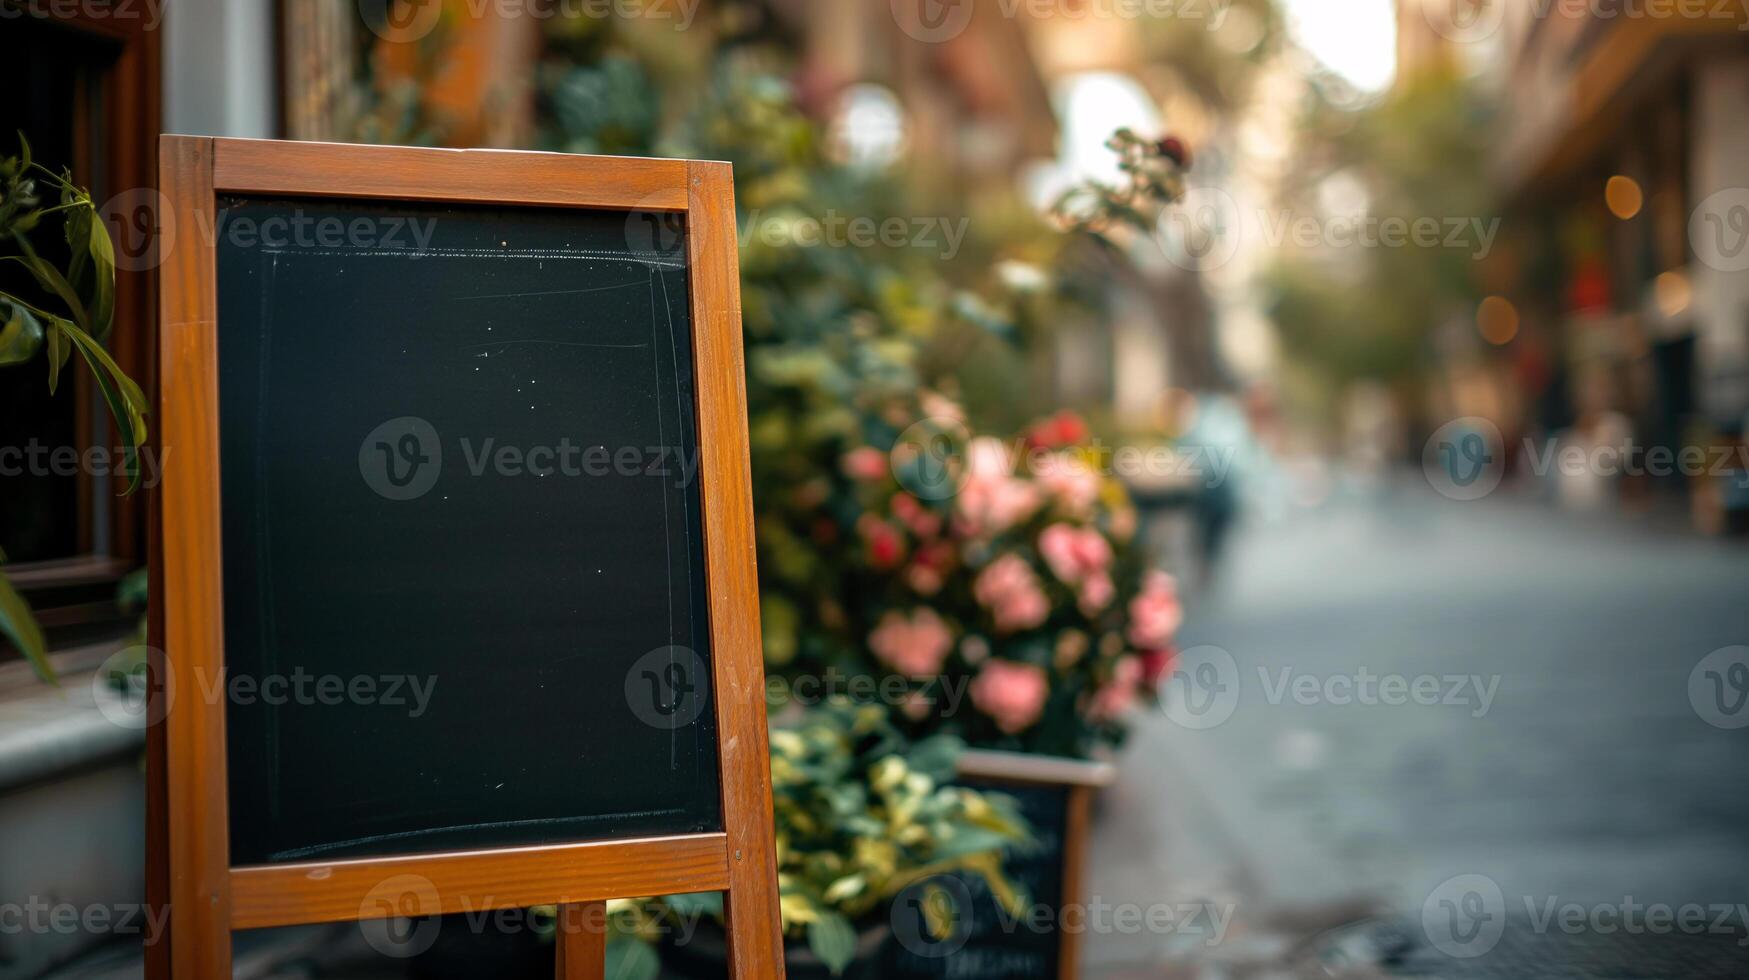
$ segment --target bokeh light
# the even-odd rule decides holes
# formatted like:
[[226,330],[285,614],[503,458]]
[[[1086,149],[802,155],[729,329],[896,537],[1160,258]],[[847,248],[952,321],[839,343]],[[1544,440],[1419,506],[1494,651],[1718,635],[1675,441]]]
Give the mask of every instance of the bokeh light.
[[1480,303],[1477,313],[1477,328],[1482,337],[1490,343],[1499,346],[1509,343],[1517,336],[1520,324],[1520,316],[1516,306],[1502,296],[1489,296]]
[[1611,177],[1606,184],[1605,199],[1609,209],[1618,219],[1627,220],[1639,214],[1643,205],[1643,192],[1638,182],[1626,176],[1617,175]]

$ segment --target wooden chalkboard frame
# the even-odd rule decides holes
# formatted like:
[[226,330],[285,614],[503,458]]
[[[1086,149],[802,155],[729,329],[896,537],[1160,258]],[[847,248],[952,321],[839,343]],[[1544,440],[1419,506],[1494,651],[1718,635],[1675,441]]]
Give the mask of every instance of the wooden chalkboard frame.
[[[160,188],[167,211],[159,220],[170,241],[160,270],[159,379],[156,440],[166,451],[163,480],[153,501],[152,614],[152,674],[148,763],[148,902],[168,914],[168,927],[149,944],[148,977],[215,980],[232,976],[231,930],[366,919],[388,914],[362,906],[373,887],[396,875],[419,875],[435,886],[418,911],[433,914],[559,904],[558,975],[562,978],[601,977],[605,936],[600,904],[607,899],[701,891],[724,892],[732,976],[746,980],[783,977],[753,527],[732,172],[728,163],[483,150],[453,150],[167,136],[160,138]],[[224,667],[218,399],[217,196],[233,194],[677,212],[686,215],[707,583],[724,832],[242,867],[230,865],[225,704],[202,696]]]

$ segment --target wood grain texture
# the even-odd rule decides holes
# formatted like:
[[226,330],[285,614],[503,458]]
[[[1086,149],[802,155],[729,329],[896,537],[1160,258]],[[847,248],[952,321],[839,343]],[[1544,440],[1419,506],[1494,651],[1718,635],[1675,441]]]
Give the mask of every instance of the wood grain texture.
[[[1088,785],[1077,785],[1069,789],[1066,803],[1062,891],[1061,909],[1084,906],[1084,895],[1086,854],[1091,822],[1091,806],[1094,788]],[[1076,980],[1080,974],[1081,941],[1083,929],[1059,929],[1059,958],[1058,980]]]
[[568,903],[559,908],[556,942],[556,980],[605,980],[605,964],[607,929],[605,902]]
[[731,884],[726,834],[707,834],[317,862],[239,867],[231,870],[230,929],[245,929],[318,922],[359,920],[396,915],[397,899],[407,895],[418,902],[418,915],[441,914],[724,889]]
[[231,976],[225,721],[223,701],[209,702],[204,692],[221,678],[223,659],[215,268],[213,250],[192,229],[213,226],[212,140],[204,138],[164,137],[160,143],[161,189],[170,205],[167,220],[185,231],[172,244],[160,272],[160,386],[158,410],[163,467],[160,491],[162,537],[152,556],[162,585],[163,643],[169,665],[168,684],[148,708],[165,726],[165,779],[172,975],[178,980],[218,980]]
[[691,200],[687,221],[691,277],[705,535],[724,818],[730,853],[730,885],[725,901],[731,974],[740,978],[783,978],[782,924],[779,916],[750,470],[737,247],[738,242],[732,171],[727,163],[694,162],[689,165]]
[[214,182],[218,192],[511,204],[675,211],[686,209],[687,161],[494,150],[459,150],[320,143],[301,143],[220,138],[215,141]]

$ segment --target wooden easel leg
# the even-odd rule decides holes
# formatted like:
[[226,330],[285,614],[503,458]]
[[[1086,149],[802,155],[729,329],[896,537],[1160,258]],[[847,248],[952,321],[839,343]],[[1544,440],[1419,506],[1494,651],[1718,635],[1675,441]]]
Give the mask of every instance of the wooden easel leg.
[[[1084,902],[1086,848],[1091,820],[1092,787],[1074,786],[1069,789],[1066,804],[1062,893],[1063,908]],[[1081,933],[1062,931],[1059,944],[1060,958],[1058,980],[1078,980],[1080,973]]]
[[556,942],[557,961],[556,980],[604,980],[605,970],[606,926],[605,902],[568,903],[559,907]]

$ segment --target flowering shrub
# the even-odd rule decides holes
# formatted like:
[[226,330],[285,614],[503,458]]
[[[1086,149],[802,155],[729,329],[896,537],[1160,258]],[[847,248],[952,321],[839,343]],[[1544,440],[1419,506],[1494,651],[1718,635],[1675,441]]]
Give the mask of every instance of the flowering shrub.
[[[1049,268],[1062,243],[1041,224],[1032,247],[1009,241],[991,252],[1009,256],[987,275],[956,282],[944,263],[908,250],[862,250],[799,244],[793,237],[745,234],[740,254],[750,436],[764,647],[769,675],[787,680],[876,677],[897,680],[907,694],[891,706],[896,721],[915,737],[946,731],[977,745],[1077,756],[1122,738],[1125,713],[1149,699],[1169,660],[1179,608],[1169,578],[1145,575],[1131,542],[1136,518],[1120,487],[1092,462],[1088,428],[1073,414],[1054,415],[1013,443],[969,436],[965,411],[937,391],[953,390],[956,378],[931,360],[932,344],[971,331],[995,343],[1020,345],[1089,277]],[[732,160],[746,230],[817,217],[825,200],[846,214],[913,214],[929,210],[903,183],[832,162],[818,125],[799,110],[795,92],[748,51],[725,52],[707,77],[674,89],[694,100],[608,125],[591,93],[612,87],[636,43],[604,31],[550,38],[555,55],[544,70],[553,146]],[[1149,211],[1180,191],[1183,147],[1119,132],[1111,143],[1129,183],[1065,198],[1067,231],[1096,237],[1117,224],[1146,224]]]
[[1154,700],[1160,679],[1169,668],[1182,611],[1172,580],[1162,572],[1146,570],[1133,543],[1136,515],[1120,485],[1103,475],[1084,424],[1067,412],[1040,423],[1011,445],[989,437],[968,438],[953,406],[935,396],[936,416],[906,430],[889,451],[862,445],[845,452],[840,469],[859,508],[841,556],[852,584],[828,621],[842,623],[841,644],[862,656],[861,669],[904,678],[909,695],[897,706],[900,724],[919,734],[945,729],[981,746],[1077,756],[1123,739],[1125,714]]

